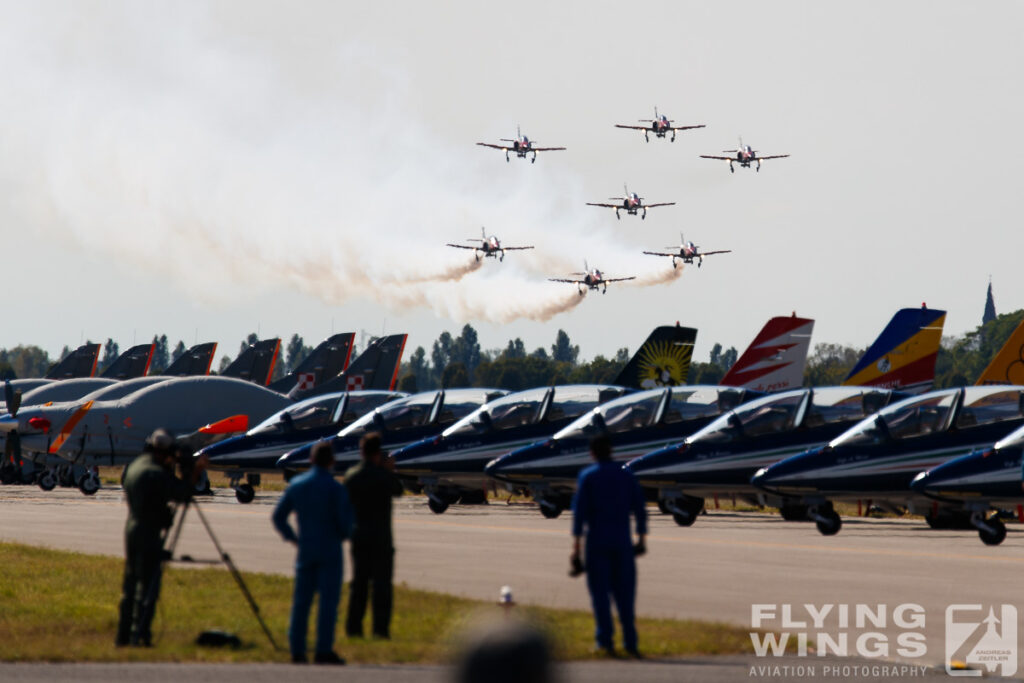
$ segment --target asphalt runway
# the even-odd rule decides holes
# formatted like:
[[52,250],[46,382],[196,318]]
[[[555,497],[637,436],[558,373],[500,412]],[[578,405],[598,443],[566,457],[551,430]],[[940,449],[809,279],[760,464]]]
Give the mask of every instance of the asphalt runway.
[[[953,604],[981,604],[987,615],[988,606],[1019,605],[1024,574],[1024,533],[1014,524],[1000,547],[984,546],[973,531],[934,531],[918,520],[847,518],[839,535],[824,538],[810,523],[787,522],[772,514],[712,511],[686,529],[652,509],[648,554],[639,560],[638,613],[649,616],[717,620],[750,627],[753,604],[774,605],[762,627],[771,631],[818,634],[803,604],[835,606],[820,631],[837,640],[846,632],[850,656],[858,654],[855,641],[864,634],[878,633],[862,645],[876,654],[884,642],[889,648],[886,659],[942,668],[945,656],[946,608]],[[545,520],[533,505],[496,503],[484,506],[452,506],[443,516],[430,513],[422,496],[398,500],[395,518],[397,552],[396,579],[412,586],[495,601],[503,584],[512,587],[516,602],[589,610],[585,581],[567,577],[570,542],[570,515]],[[0,487],[0,539],[86,552],[121,555],[125,510],[119,488],[104,489],[90,499],[71,489],[46,493],[33,486]],[[239,505],[230,491],[221,491],[200,503],[223,545],[243,570],[290,573],[294,551],[275,534],[268,518],[277,494],[260,492],[253,504]],[[199,557],[214,558],[212,546],[197,518],[188,522],[178,550]],[[924,643],[927,652],[901,657],[898,638],[909,632]],[[853,616],[860,603],[885,621],[855,625]],[[850,623],[845,626],[838,621],[839,605],[849,605]],[[783,605],[792,605],[792,623],[782,623]],[[907,603],[915,606],[896,620],[893,609]]]

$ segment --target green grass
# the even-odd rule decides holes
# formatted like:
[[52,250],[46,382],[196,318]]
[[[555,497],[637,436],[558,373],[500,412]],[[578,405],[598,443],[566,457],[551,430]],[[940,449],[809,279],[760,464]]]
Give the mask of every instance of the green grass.
[[[120,559],[38,548],[19,544],[0,543],[0,661],[288,661],[286,631],[292,585],[290,577],[246,572],[245,579],[282,651],[273,651],[228,572],[222,567],[198,569],[170,567],[165,575],[154,630],[156,646],[150,649],[115,648],[113,644],[123,566]],[[354,663],[433,663],[447,661],[457,648],[460,636],[482,620],[501,618],[501,608],[484,602],[397,586],[391,641],[338,639],[337,650]],[[638,623],[642,649],[650,656],[747,653],[752,651],[748,629],[719,623],[639,618]],[[589,612],[517,606],[515,612],[552,635],[559,658],[576,659],[589,657],[594,623]],[[211,627],[237,633],[245,645],[237,650],[196,647],[193,642],[198,633]],[[310,640],[316,629],[311,622]]]

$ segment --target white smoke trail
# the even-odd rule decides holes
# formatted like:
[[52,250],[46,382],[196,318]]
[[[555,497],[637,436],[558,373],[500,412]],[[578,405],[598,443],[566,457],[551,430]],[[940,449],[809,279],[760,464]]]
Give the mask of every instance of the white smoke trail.
[[668,268],[664,270],[651,273],[638,277],[636,280],[626,283],[633,286],[645,287],[663,284],[675,281],[681,276],[685,265],[679,262],[675,268]]
[[[339,52],[333,40],[286,46],[237,34],[232,21],[197,8],[129,4],[70,5],[49,12],[18,5],[0,28],[1,89],[20,106],[7,110],[0,134],[0,176],[25,223],[59,240],[109,255],[124,267],[170,274],[176,286],[196,298],[231,301],[258,288],[292,287],[334,305],[367,298],[399,310],[422,306],[459,321],[547,320],[578,305],[585,298],[543,280],[578,268],[584,255],[612,277],[638,274],[640,286],[669,281],[664,275],[643,275],[648,265],[606,227],[602,216],[587,212],[577,179],[544,162],[510,164],[465,140],[463,146],[439,139],[408,117],[402,77],[383,68],[370,47],[354,43]],[[507,225],[494,229],[511,243],[537,246],[502,263],[466,262],[444,247],[470,226],[491,225],[495,216],[507,217]],[[258,28],[277,39],[273,12]]]

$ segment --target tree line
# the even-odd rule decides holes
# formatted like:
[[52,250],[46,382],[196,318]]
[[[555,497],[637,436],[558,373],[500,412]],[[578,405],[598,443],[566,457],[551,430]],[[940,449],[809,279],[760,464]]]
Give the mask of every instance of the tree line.
[[[541,386],[572,383],[613,383],[630,358],[629,350],[621,347],[611,358],[599,355],[588,361],[580,359],[580,346],[573,343],[566,331],[559,329],[552,344],[529,350],[521,338],[511,339],[504,348],[482,349],[476,329],[467,323],[456,337],[446,330],[427,348],[420,346],[407,355],[400,369],[398,390],[413,392],[452,387],[495,387],[514,391]],[[1002,315],[962,335],[944,337],[937,357],[935,387],[940,388],[973,384],[987,365],[1024,318],[1024,309]],[[836,386],[847,376],[866,349],[831,343],[821,343],[814,346],[805,367],[804,386]],[[0,349],[0,379],[42,377],[56,361],[64,358],[72,350],[65,345],[58,359],[52,359],[45,350],[33,345],[21,345],[8,349]],[[738,349],[715,343],[706,362],[692,361],[688,378],[689,384],[717,384],[738,358]],[[275,380],[294,370],[312,350],[300,335],[294,333],[284,346],[272,376]],[[152,340],[155,345],[150,372],[155,375],[164,370],[188,348],[182,340],[171,348],[167,335],[156,335]],[[102,373],[122,351],[116,341],[106,339],[96,373]],[[259,338],[252,332],[239,344],[239,353]],[[221,373],[229,364],[232,358],[224,354],[216,370]],[[358,349],[353,348],[352,357],[357,357]]]

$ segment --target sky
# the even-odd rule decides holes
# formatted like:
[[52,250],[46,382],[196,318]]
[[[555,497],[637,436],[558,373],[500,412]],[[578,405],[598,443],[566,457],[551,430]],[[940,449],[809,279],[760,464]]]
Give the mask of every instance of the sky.
[[[866,347],[898,308],[922,304],[948,311],[945,334],[961,334],[979,325],[990,276],[999,312],[1021,309],[1017,199],[1024,175],[1014,156],[1024,105],[1023,5],[1015,2],[651,2],[639,6],[608,2],[424,3],[246,2],[0,2],[0,89],[6,96],[0,127],[0,219],[7,295],[0,347],[36,343],[55,355],[63,346],[112,338],[123,347],[166,333],[172,342],[219,341],[227,354],[251,331],[265,336],[300,334],[311,345],[335,331],[409,332],[409,350],[472,323],[485,350],[521,336],[529,349],[553,344],[558,329],[566,330],[585,358],[638,346],[655,325],[679,323],[699,329],[694,358],[705,361],[714,342],[743,349],[770,316],[796,314],[816,319],[813,341]],[[479,235],[481,226],[507,243],[537,247],[476,265],[467,252],[444,246]],[[584,260],[612,277],[636,275],[636,281],[579,297],[572,286],[546,281],[581,269]],[[641,252],[679,243],[680,232],[706,250],[734,250],[680,270]],[[517,127],[543,145],[568,147],[529,163],[474,144],[513,137]],[[706,124],[669,142],[612,126],[651,117],[655,107],[680,124]],[[641,219],[585,205],[621,194],[624,183],[651,202],[676,201]],[[740,137],[764,155],[789,153],[790,158],[766,162],[759,173],[698,157],[734,148]]]

